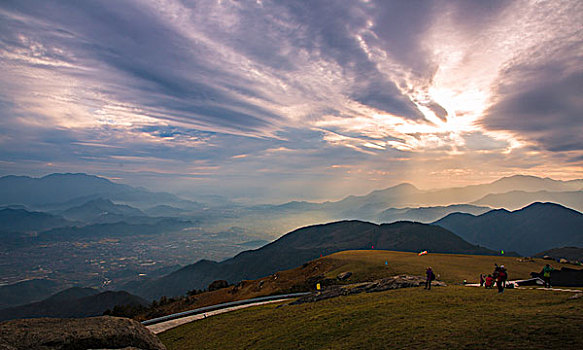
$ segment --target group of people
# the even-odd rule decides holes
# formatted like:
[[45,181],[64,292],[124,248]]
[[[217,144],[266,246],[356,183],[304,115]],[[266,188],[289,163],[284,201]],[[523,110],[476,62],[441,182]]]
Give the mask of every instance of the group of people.
[[498,293],[503,293],[504,289],[506,286],[506,282],[508,278],[508,273],[506,268],[502,265],[498,266],[496,263],[493,273],[486,276],[486,274],[480,274],[480,287],[485,286],[485,288],[493,288],[495,282],[498,289]]

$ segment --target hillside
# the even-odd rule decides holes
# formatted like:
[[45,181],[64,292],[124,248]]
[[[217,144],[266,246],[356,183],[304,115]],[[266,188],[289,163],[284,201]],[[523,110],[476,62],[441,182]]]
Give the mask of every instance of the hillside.
[[421,288],[401,289],[377,293],[366,293],[325,300],[314,303],[287,306],[269,305],[231,312],[183,325],[160,334],[160,338],[169,350],[204,349],[386,349],[487,349],[491,348],[534,349],[575,349],[583,347],[583,337],[580,326],[583,298],[569,299],[570,293],[548,293],[531,290],[507,290],[502,296],[491,290],[458,286],[435,288],[427,292]]
[[583,214],[574,210],[552,203],[534,203],[522,209],[511,212],[504,210],[494,210],[478,216],[467,214],[451,214],[434,223],[451,231],[470,242],[496,250],[515,251],[525,255],[532,255],[551,248],[561,246],[583,246]]
[[[548,261],[540,259],[528,260],[518,259],[514,257],[453,254],[431,254],[420,256],[416,253],[379,250],[362,250],[360,251],[344,251],[313,260],[300,266],[257,279],[244,281],[234,286],[181,298],[175,301],[161,305],[147,311],[138,317],[139,321],[202,307],[232,301],[252,298],[269,295],[312,290],[319,281],[322,285],[337,283],[354,283],[371,281],[396,275],[423,275],[427,266],[432,266],[441,281],[451,284],[459,284],[465,280],[471,283],[478,283],[480,273],[491,273],[495,263],[504,264],[508,269],[511,279],[523,279],[530,278],[530,272],[539,272]],[[353,272],[346,282],[337,281],[336,277],[342,272]]]
[[583,248],[575,247],[564,247],[560,248],[555,248],[551,249],[538,253],[533,256],[541,258],[547,256],[551,257],[554,259],[559,259],[563,258],[572,261],[576,261],[583,262]]
[[[516,348],[576,348],[583,340],[578,329],[579,311],[583,298],[570,300],[571,294],[523,290],[506,290],[502,297],[492,290],[455,286],[464,281],[477,283],[479,274],[492,272],[494,262],[507,266],[511,279],[529,278],[532,271],[539,271],[548,261],[540,259],[528,260],[502,256],[482,256],[439,254],[418,255],[414,253],[374,250],[361,251],[344,251],[320,258],[302,266],[253,281],[211,292],[195,295],[185,300],[159,308],[157,316],[221,302],[298,290],[297,286],[313,290],[317,280],[326,285],[326,279],[335,279],[339,273],[349,271],[353,273],[347,282],[334,283],[356,283],[397,275],[423,275],[427,266],[432,266],[440,281],[444,281],[450,286],[443,288],[435,288],[430,292],[415,288],[339,297],[310,304],[257,307],[216,316],[179,327],[161,334],[160,338],[169,349],[292,348],[425,348],[429,341],[434,348],[483,348],[495,345]],[[496,337],[499,331],[504,331],[505,337]],[[557,334],[561,334],[561,343],[557,343]],[[505,310],[500,312],[488,310]]]
[[127,290],[148,299],[156,299],[162,296],[175,296],[185,294],[188,290],[205,288],[212,281],[222,279],[232,282],[248,279],[253,279],[269,275],[275,272],[292,268],[318,257],[345,250],[380,249],[386,250],[415,251],[428,250],[433,252],[477,254],[495,254],[493,251],[472,245],[450,232],[440,227],[417,223],[405,222],[379,225],[358,221],[343,221],[322,225],[311,226],[296,230],[261,248],[243,252],[232,258],[219,263],[213,261],[203,260],[188,266],[160,279],[145,282],[140,285],[128,285]]
[[137,305],[147,305],[146,301],[138,297],[125,292],[100,292],[91,288],[84,288],[74,287],[58,293],[42,301],[15,307],[0,310],[0,321],[21,318],[56,317],[72,318],[96,316],[102,315],[105,310],[110,309],[117,305],[124,305],[128,304]]

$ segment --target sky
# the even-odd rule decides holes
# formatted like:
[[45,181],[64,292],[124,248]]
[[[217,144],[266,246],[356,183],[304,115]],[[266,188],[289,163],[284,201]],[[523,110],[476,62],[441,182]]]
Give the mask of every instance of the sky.
[[56,172],[82,172],[107,177],[115,181],[193,197],[214,194],[249,202],[336,199],[410,181],[420,188],[446,187],[488,182],[517,173],[567,180],[583,177],[583,1],[547,1],[371,1],[188,1],[184,0],[60,1],[2,0],[0,8],[0,174],[40,176]]

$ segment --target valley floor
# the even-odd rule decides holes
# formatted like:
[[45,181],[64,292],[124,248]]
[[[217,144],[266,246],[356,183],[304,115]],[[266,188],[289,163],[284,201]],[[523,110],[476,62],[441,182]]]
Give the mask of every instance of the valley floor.
[[421,288],[393,290],[385,292],[355,295],[299,305],[278,307],[271,305],[240,310],[184,325],[158,335],[169,349],[352,349],[419,348],[460,348],[567,349],[583,347],[583,297],[574,298],[574,293],[528,290],[506,290],[502,295],[493,290],[453,286],[425,290]]

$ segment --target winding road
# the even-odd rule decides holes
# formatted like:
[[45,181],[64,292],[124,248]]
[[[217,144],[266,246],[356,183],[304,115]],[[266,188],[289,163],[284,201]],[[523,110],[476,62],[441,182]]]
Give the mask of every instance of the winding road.
[[169,315],[141,322],[154,334],[158,334],[181,325],[212,316],[244,308],[280,302],[309,294],[311,293],[296,293],[290,294],[269,296],[250,299],[231,302],[214,305]]

